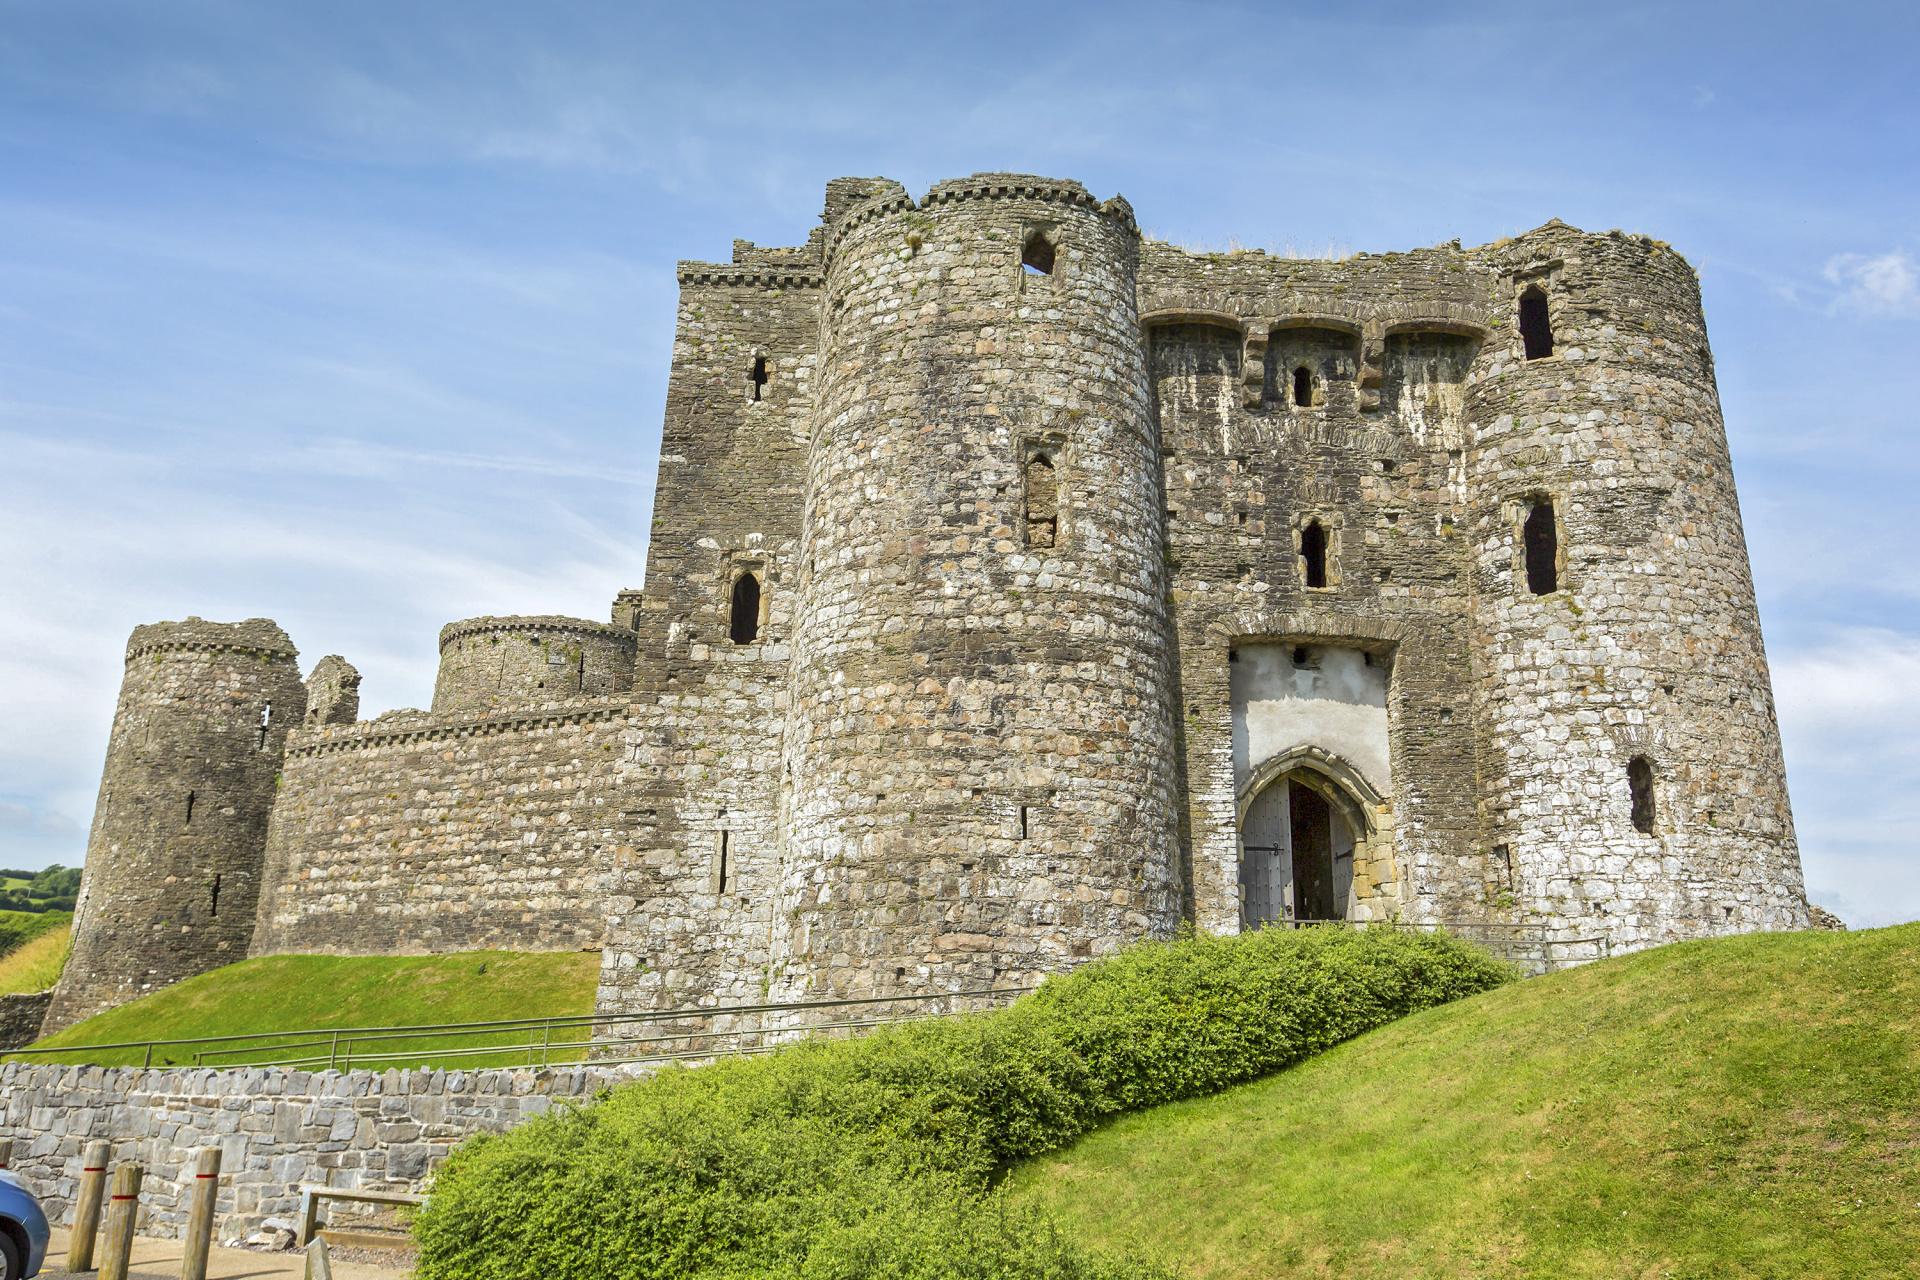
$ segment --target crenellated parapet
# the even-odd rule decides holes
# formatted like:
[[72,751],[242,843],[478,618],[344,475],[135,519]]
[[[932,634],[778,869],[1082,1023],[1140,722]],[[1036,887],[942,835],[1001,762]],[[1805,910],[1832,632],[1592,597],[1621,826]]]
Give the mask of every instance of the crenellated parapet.
[[440,633],[440,666],[431,709],[438,715],[538,705],[576,697],[594,697],[625,692],[632,687],[636,636],[631,629],[574,618],[554,616],[476,617],[448,624]]

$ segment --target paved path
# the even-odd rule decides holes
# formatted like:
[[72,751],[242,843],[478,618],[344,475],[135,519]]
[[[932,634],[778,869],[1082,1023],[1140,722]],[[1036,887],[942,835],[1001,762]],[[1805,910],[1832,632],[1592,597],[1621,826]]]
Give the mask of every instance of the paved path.
[[[268,1252],[222,1247],[216,1243],[211,1252],[208,1271],[209,1280],[300,1280],[305,1274],[305,1253],[299,1250]],[[181,1241],[135,1237],[129,1280],[178,1280],[183,1253]],[[400,1280],[408,1273],[401,1268],[346,1261],[335,1252],[331,1260],[334,1280]],[[44,1280],[97,1280],[97,1272],[75,1273],[65,1270],[68,1231],[56,1226],[41,1275]]]

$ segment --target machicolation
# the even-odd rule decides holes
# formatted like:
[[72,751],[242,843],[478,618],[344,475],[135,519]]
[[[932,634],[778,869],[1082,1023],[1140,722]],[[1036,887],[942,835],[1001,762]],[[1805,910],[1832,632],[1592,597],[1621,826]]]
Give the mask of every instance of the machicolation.
[[915,197],[884,178],[830,182],[822,224],[795,248],[735,242],[729,263],[684,263],[645,587],[617,594],[608,624],[561,617],[475,618],[445,628],[432,707],[359,721],[358,673],[334,656],[301,681],[292,644],[270,621],[160,623],[133,632],[89,849],[73,954],[48,1020],[60,1024],[252,952],[408,953],[481,947],[602,950],[604,1013],[740,1000],[905,994],[1023,983],[1140,938],[1325,918],[1449,926],[1555,962],[1691,936],[1808,925],[1771,691],[1696,277],[1677,253],[1644,237],[1549,224],[1512,240],[1325,261],[1189,251],[1141,237],[1127,202],[1044,177],[981,173]]

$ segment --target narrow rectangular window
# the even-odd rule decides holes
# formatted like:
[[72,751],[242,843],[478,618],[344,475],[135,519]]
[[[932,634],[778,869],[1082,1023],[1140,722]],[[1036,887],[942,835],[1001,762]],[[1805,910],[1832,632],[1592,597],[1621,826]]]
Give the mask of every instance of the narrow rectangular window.
[[742,573],[733,583],[730,603],[729,636],[733,644],[742,645],[757,641],[761,603],[761,584],[757,575],[750,571]]
[[219,901],[222,876],[217,872],[212,878],[210,897],[210,914],[214,917],[218,916]]
[[1029,806],[1021,805],[1018,812],[1019,826],[1019,840],[1026,841],[1029,837]]
[[1644,756],[1636,756],[1629,762],[1627,770],[1630,795],[1630,812],[1632,824],[1638,832],[1650,835],[1654,833],[1656,816],[1656,803],[1654,789],[1654,772],[1650,760]]
[[1558,589],[1558,558],[1557,523],[1552,498],[1542,496],[1531,499],[1523,526],[1524,564],[1528,590],[1535,595],[1550,595]]
[[1058,542],[1058,481],[1053,461],[1044,453],[1034,453],[1025,465],[1025,525],[1027,546],[1052,549]]
[[1519,328],[1521,333],[1525,358],[1530,361],[1553,355],[1554,347],[1547,294],[1537,285],[1531,285],[1522,292],[1519,301]]
[[186,825],[191,825],[193,818],[196,797],[196,793],[191,790],[186,795],[184,820]]
[[729,892],[731,888],[730,845],[730,831],[724,829],[720,832],[717,854],[716,879],[716,888],[718,893],[723,895]]
[[1328,584],[1328,537],[1324,527],[1317,519],[1308,523],[1301,532],[1300,540],[1302,568],[1306,587],[1314,589],[1325,589]]

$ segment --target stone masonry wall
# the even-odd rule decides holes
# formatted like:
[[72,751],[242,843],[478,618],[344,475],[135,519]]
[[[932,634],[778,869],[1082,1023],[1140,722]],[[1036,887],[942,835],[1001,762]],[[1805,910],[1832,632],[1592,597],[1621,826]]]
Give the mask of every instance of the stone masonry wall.
[[472,1134],[505,1130],[558,1104],[586,1102],[606,1088],[641,1074],[636,1069],[575,1067],[540,1070],[308,1072],[266,1068],[226,1070],[111,1068],[0,1064],[0,1135],[14,1138],[13,1170],[40,1199],[50,1221],[70,1221],[85,1147],[94,1138],[113,1142],[112,1161],[138,1160],[147,1168],[137,1229],[144,1235],[178,1237],[184,1227],[194,1156],[199,1147],[217,1145],[222,1149],[222,1175],[216,1209],[216,1239],[244,1236],[270,1217],[296,1220],[301,1184],[421,1193],[453,1145]]
[[35,993],[11,993],[0,996],[0,1048],[16,1048],[29,1044],[39,1037],[52,996],[52,990]]
[[[1351,915],[1458,919],[1485,914],[1477,866],[1464,880],[1448,869],[1477,839],[1463,539],[1459,537],[1466,364],[1490,321],[1485,288],[1450,247],[1334,261],[1281,259],[1259,253],[1195,254],[1150,241],[1143,254],[1141,290],[1158,419],[1180,664],[1181,732],[1191,911],[1200,927],[1230,933],[1239,930],[1239,814],[1254,797],[1237,794],[1232,753],[1231,663],[1239,644],[1340,645],[1361,649],[1389,668],[1390,790],[1357,857]],[[1327,535],[1327,585],[1308,586],[1300,552],[1305,528],[1316,521]],[[1308,403],[1295,404],[1294,371],[1308,371]]]
[[543,705],[578,697],[608,697],[631,688],[635,639],[630,629],[563,617],[478,617],[448,624],[440,635],[440,662],[431,711],[440,715],[513,709]]
[[508,713],[444,717],[404,711],[362,724],[301,730],[290,741],[267,843],[266,878],[252,954],[311,952],[342,954],[411,954],[489,948],[528,950],[598,949],[615,871],[626,842],[626,824],[615,776],[627,720],[625,698],[582,701]]
[[303,719],[306,694],[292,644],[278,626],[263,618],[227,625],[193,619],[137,627],[131,637],[77,905],[72,950],[49,1012],[49,1029],[245,956],[251,940],[269,814],[286,736]]
[[[1466,402],[1473,427],[1468,463],[1477,641],[1474,673],[1483,739],[1481,785],[1491,838],[1513,868],[1503,886],[1521,910],[1627,948],[1711,933],[1806,927],[1807,916],[1768,672],[1695,273],[1672,249],[1639,236],[1589,234],[1555,223],[1477,254],[1496,274],[1496,298],[1508,309],[1529,286],[1545,290],[1553,332],[1553,354],[1529,360],[1514,325],[1498,331],[1480,351]],[[1530,503],[1551,500],[1559,528],[1560,579],[1554,592],[1535,596],[1526,585],[1519,532]],[[1637,756],[1652,767],[1653,829],[1635,829],[1628,766]]]
[[[638,651],[633,715],[617,783],[634,826],[633,856],[622,864],[612,900],[598,1008],[609,1013],[761,998],[770,979],[769,945],[781,856],[782,746],[808,436],[816,377],[820,272],[817,241],[796,249],[770,249],[736,241],[732,263],[681,263],[679,308],[644,591],[635,608]],[[757,627],[752,639],[735,640],[731,607],[736,583],[751,573],[760,587]]]
[[[1179,915],[1175,859],[1170,647],[1156,458],[1134,300],[1138,234],[1124,200],[1097,201],[1077,185],[1005,174],[939,184],[919,203],[885,183],[829,227],[825,354],[814,423],[788,723],[787,847],[774,945],[781,994],[838,996],[983,987],[1061,970],[1134,939],[1172,932]],[[1058,532],[1046,545],[1029,541],[1025,476],[1035,455],[1053,463]],[[1023,270],[1023,251],[1042,237],[1051,273]]]

